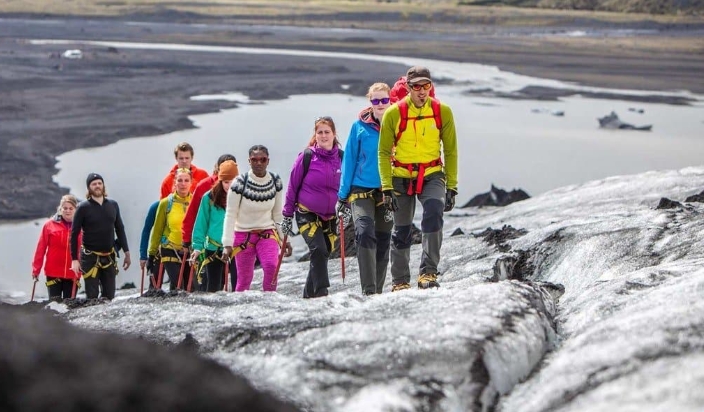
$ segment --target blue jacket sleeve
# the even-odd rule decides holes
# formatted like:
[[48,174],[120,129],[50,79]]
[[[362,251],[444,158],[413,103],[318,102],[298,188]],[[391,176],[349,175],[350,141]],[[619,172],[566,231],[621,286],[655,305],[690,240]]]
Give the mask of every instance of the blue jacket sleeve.
[[147,260],[148,256],[148,248],[150,233],[154,224],[156,214],[159,203],[159,201],[155,201],[150,207],[147,214],[142,231],[141,235],[140,244],[140,260]]

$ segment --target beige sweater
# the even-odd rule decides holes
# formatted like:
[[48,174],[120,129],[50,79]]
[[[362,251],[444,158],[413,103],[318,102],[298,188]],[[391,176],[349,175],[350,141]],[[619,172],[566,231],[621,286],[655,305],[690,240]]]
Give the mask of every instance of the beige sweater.
[[233,246],[235,231],[247,231],[271,229],[280,230],[278,226],[283,218],[282,214],[283,198],[282,192],[283,186],[281,178],[277,175],[269,172],[262,178],[258,177],[251,170],[246,173],[246,179],[244,174],[238,176],[234,179],[228,192],[222,239],[223,246]]

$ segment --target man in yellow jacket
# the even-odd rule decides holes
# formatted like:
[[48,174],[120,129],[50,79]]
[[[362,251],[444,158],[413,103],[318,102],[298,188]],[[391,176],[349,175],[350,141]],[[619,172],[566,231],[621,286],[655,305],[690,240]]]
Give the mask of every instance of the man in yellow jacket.
[[394,213],[394,226],[392,237],[390,259],[393,284],[392,292],[410,288],[410,271],[409,267],[412,223],[415,214],[416,197],[424,210],[421,225],[423,253],[420,264],[418,287],[424,289],[439,286],[437,275],[442,241],[443,213],[453,209],[457,192],[458,151],[456,131],[452,111],[449,106],[429,96],[432,85],[431,75],[426,67],[413,66],[407,71],[407,86],[409,94],[391,107],[384,114],[381,126],[379,145],[379,167],[385,206]]

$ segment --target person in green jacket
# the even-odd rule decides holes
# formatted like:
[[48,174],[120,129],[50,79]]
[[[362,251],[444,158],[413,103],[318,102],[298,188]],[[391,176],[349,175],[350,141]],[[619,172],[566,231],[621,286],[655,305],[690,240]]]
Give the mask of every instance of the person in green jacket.
[[[190,189],[192,181],[190,169],[180,168],[174,174],[174,192],[161,200],[157,208],[154,225],[151,232],[148,253],[153,261],[158,254],[160,262],[163,266],[160,276],[163,277],[163,271],[167,272],[170,282],[170,290],[175,291],[179,286],[178,281],[180,276],[188,275],[190,268],[187,263],[184,263],[184,259],[188,259],[188,249],[182,247],[182,234],[181,229],[186,210],[192,196]],[[181,287],[186,283],[181,277]],[[160,288],[162,284],[158,284],[156,288]]]
[[415,213],[416,199],[421,203],[423,210],[421,225],[423,251],[420,263],[418,287],[422,289],[438,287],[438,268],[442,241],[443,213],[451,210],[454,206],[458,182],[458,146],[453,114],[449,106],[431,97],[432,83],[430,72],[426,67],[414,66],[407,71],[407,86],[409,94],[387,109],[382,118],[379,143],[379,167],[384,203],[388,209],[395,213],[390,255],[393,292],[410,288],[410,271],[409,267],[412,224]]
[[[222,237],[226,206],[227,195],[233,180],[239,173],[237,164],[230,159],[218,165],[218,179],[214,184],[211,190],[204,194],[200,204],[192,234],[192,245],[194,250],[191,255],[192,262],[196,262],[200,254],[204,252],[204,257],[200,271],[204,271],[207,284],[206,291],[211,292],[222,290],[227,279],[223,279],[225,264],[221,257],[224,246],[219,242]],[[230,274],[236,276],[236,270],[231,270],[235,263],[235,259],[230,259]]]

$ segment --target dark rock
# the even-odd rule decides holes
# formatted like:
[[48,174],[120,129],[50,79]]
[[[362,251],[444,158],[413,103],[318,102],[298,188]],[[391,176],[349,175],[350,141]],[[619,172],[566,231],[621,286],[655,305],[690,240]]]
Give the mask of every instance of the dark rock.
[[505,280],[515,280],[524,281],[528,280],[533,276],[535,269],[529,261],[531,256],[530,252],[519,250],[515,254],[497,259],[493,267],[493,275],[492,280],[498,281]]
[[201,345],[193,336],[191,333],[186,333],[186,335],[182,341],[176,346],[177,348],[195,353],[198,353]]
[[456,228],[450,236],[451,237],[464,235],[464,233],[461,228]]
[[111,46],[107,48],[107,52],[110,53],[115,53],[115,54],[119,53],[118,49],[115,47]]
[[504,190],[496,187],[492,184],[489,192],[477,195],[472,198],[464,205],[460,208],[473,207],[496,206],[505,206],[512,203],[530,198],[530,197],[523,189],[515,189],[510,192]]
[[704,203],[704,191],[701,192],[701,193],[687,197],[685,200],[685,202],[697,202]]
[[189,410],[248,411],[294,411],[299,410],[253,388],[244,378],[233,375],[230,370],[214,361],[181,349],[168,350],[154,343],[110,333],[96,333],[77,328],[45,311],[23,306],[0,304],[0,361],[3,377],[0,387],[0,403],[4,412],[24,412],[98,410],[105,412],[134,410],[139,411]]
[[504,225],[500,230],[489,227],[482,232],[472,235],[476,238],[480,237],[489,244],[496,246],[498,250],[504,252],[510,250],[510,246],[504,243],[508,240],[515,239],[524,235],[528,232],[524,229],[516,229],[509,225]]
[[565,289],[564,285],[543,281],[534,281],[533,284],[542,288],[548,292],[552,298],[556,301],[565,293]]
[[663,197],[664,198],[661,198],[659,203],[656,209],[671,209],[680,207],[684,206],[680,203]]
[[652,129],[652,125],[635,126],[631,124],[621,121],[616,113],[613,110],[611,113],[601,118],[598,118],[599,123],[601,128],[608,129],[635,130],[645,131],[649,131]]
[[126,282],[128,283],[124,283],[123,286],[120,287],[120,290],[132,289],[136,289],[136,285],[132,282]]

